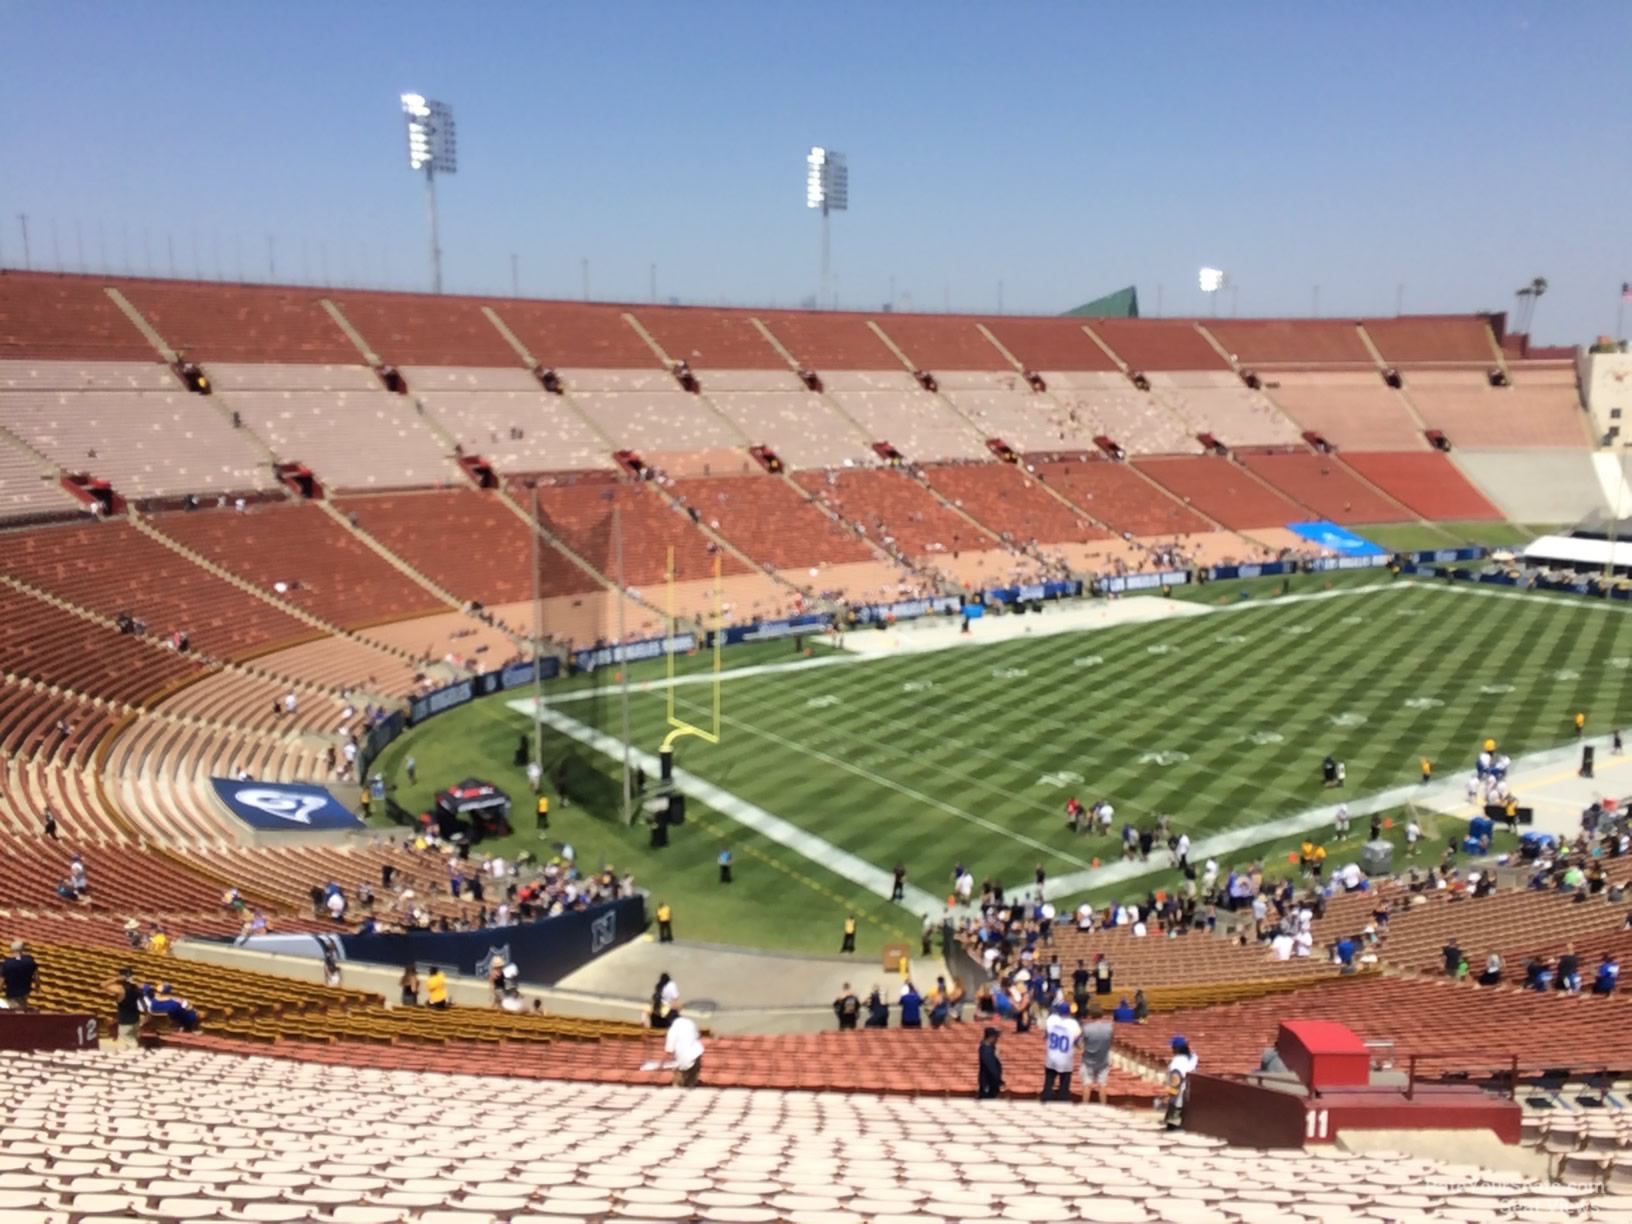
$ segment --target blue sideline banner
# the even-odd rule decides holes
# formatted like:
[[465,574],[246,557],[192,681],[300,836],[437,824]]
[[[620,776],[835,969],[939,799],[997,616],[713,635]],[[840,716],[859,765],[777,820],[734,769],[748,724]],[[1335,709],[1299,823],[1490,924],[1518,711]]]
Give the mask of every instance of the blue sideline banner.
[[1322,520],[1287,524],[1289,530],[1321,548],[1345,556],[1361,556],[1385,552],[1381,547],[1334,523]]
[[1154,589],[1164,586],[1177,586],[1189,584],[1191,574],[1187,571],[1174,570],[1160,573],[1145,573],[1114,577],[1097,580],[1093,589],[1100,594],[1116,594],[1125,592]]
[[1282,575],[1296,570],[1296,562],[1271,562],[1267,563],[1213,567],[1209,575],[1209,581],[1218,581],[1234,579],[1249,579]]
[[378,756],[402,731],[407,723],[401,711],[392,713],[385,719],[371,728],[360,746],[357,759],[357,774],[359,778],[366,778],[369,767]]
[[212,777],[210,781],[218,800],[227,811],[253,829],[263,832],[359,831],[365,828],[364,822],[340,804],[325,787],[306,784],[265,783]]
[[862,623],[872,623],[913,619],[935,614],[957,611],[962,606],[958,597],[936,597],[929,599],[918,599],[886,604],[868,605],[856,610],[858,621]]
[[767,641],[802,637],[820,634],[828,628],[830,621],[828,617],[815,615],[762,622],[749,625],[729,627],[724,631],[723,645],[733,645],[746,642]]
[[1313,562],[1313,569],[1318,572],[1326,572],[1336,570],[1350,570],[1385,567],[1390,564],[1390,559],[1386,554],[1379,554],[1319,558]]
[[984,593],[987,601],[1008,604],[1055,600],[1079,594],[1082,589],[1082,583],[1074,581],[1057,581],[1048,583],[1023,585],[1013,587],[989,589]]
[[1475,547],[1452,549],[1424,550],[1406,554],[1417,564],[1439,564],[1480,559],[1488,553],[1486,549]]
[[697,646],[696,635],[688,632],[671,637],[659,637],[618,645],[582,650],[575,653],[573,662],[581,670],[591,670],[606,665],[659,658],[668,653],[681,654],[688,653]]
[[473,679],[458,682],[413,700],[410,707],[410,722],[416,724],[428,718],[467,703],[475,697],[475,683]]
[[521,981],[536,985],[552,985],[601,954],[638,936],[646,927],[644,897],[638,894],[583,911],[570,912],[531,923],[466,932],[412,932],[368,935],[344,934],[337,936],[346,960],[402,967],[415,963],[423,971],[430,965],[463,975],[486,978],[492,955],[500,953],[517,966]]

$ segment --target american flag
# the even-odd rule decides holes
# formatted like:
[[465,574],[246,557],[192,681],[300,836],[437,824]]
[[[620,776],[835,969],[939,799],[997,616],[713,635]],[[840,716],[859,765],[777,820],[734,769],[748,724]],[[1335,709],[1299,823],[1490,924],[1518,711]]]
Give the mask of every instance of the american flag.
[[1621,289],[1621,297],[1623,302],[1632,302],[1632,283],[1627,282],[1623,282]]

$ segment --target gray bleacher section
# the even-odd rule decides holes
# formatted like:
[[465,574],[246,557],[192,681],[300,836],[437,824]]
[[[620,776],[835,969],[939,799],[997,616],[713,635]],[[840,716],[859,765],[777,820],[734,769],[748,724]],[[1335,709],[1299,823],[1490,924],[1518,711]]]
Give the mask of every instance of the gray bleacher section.
[[1562,450],[1472,450],[1458,448],[1450,456],[1465,474],[1514,522],[1544,525],[1574,523],[1594,513],[1607,511],[1605,494],[1593,465],[1591,452]]

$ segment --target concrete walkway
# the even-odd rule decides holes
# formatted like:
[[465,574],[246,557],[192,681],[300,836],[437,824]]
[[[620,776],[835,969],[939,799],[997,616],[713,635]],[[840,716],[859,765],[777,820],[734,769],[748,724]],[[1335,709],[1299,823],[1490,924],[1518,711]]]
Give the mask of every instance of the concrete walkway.
[[[773,1033],[807,1031],[834,1026],[832,1003],[847,983],[862,1000],[876,984],[892,1004],[901,987],[898,970],[886,971],[879,958],[799,955],[682,941],[664,945],[644,936],[601,956],[562,981],[560,989],[583,995],[649,998],[660,973],[667,972],[680,990],[682,1000],[699,1020],[717,1032]],[[936,976],[946,971],[939,955],[913,960],[913,980],[922,992],[932,986]]]

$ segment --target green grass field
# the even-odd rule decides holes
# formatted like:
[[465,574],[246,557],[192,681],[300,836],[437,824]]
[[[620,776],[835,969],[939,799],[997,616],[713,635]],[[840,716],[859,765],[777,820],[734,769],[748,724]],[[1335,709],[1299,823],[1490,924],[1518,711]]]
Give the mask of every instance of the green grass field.
[[[1631,716],[1632,619],[1620,608],[1582,599],[1397,583],[1375,573],[1295,580],[1293,599],[1275,600],[1276,579],[1182,591],[1210,612],[1149,623],[723,679],[723,741],[681,740],[676,757],[680,768],[883,870],[903,861],[915,885],[944,896],[954,862],[1019,886],[1041,862],[1052,877],[1076,875],[1119,852],[1109,840],[1070,833],[1062,817],[1066,797],[1110,798],[1122,820],[1146,821],[1160,810],[1194,838],[1253,826],[1330,802],[1317,768],[1328,751],[1347,761],[1349,800],[1416,780],[1420,755],[1435,759],[1442,776],[1467,769],[1481,737],[1494,735],[1514,757],[1570,740],[1572,712],[1583,708],[1599,733]],[[569,761],[577,805],[555,815],[552,837],[572,841],[582,864],[614,863],[673,904],[681,938],[836,952],[845,912],[862,915],[866,945],[917,931],[919,917],[695,799],[667,850],[649,850],[644,829],[621,823],[616,762],[551,730],[545,758]],[[411,731],[389,749],[381,765],[405,808],[428,807],[433,789],[475,773],[510,789],[526,809],[525,780],[510,758],[529,721],[508,695],[475,703]],[[551,708],[583,725],[620,738],[623,715],[611,671],[548,687]],[[632,669],[631,743],[654,753],[666,730],[661,663]],[[787,642],[727,650],[729,669],[780,668],[800,650]],[[1087,875],[1078,896],[1132,895],[1171,877],[1160,871],[1102,889]],[[680,715],[707,724],[710,686],[675,689]],[[1277,859],[1298,838],[1276,836],[1231,857]],[[714,858],[723,843],[736,855],[735,883],[718,885]],[[400,768],[408,752],[417,757],[419,785],[408,786]],[[527,819],[512,844],[537,844]],[[705,656],[679,661],[682,673],[707,667]]]
[[1462,522],[1399,524],[1387,524],[1354,528],[1355,533],[1385,548],[1402,551],[1444,548],[1476,543],[1489,547],[1518,546],[1557,529],[1546,526],[1531,526],[1502,522],[1472,521]]

